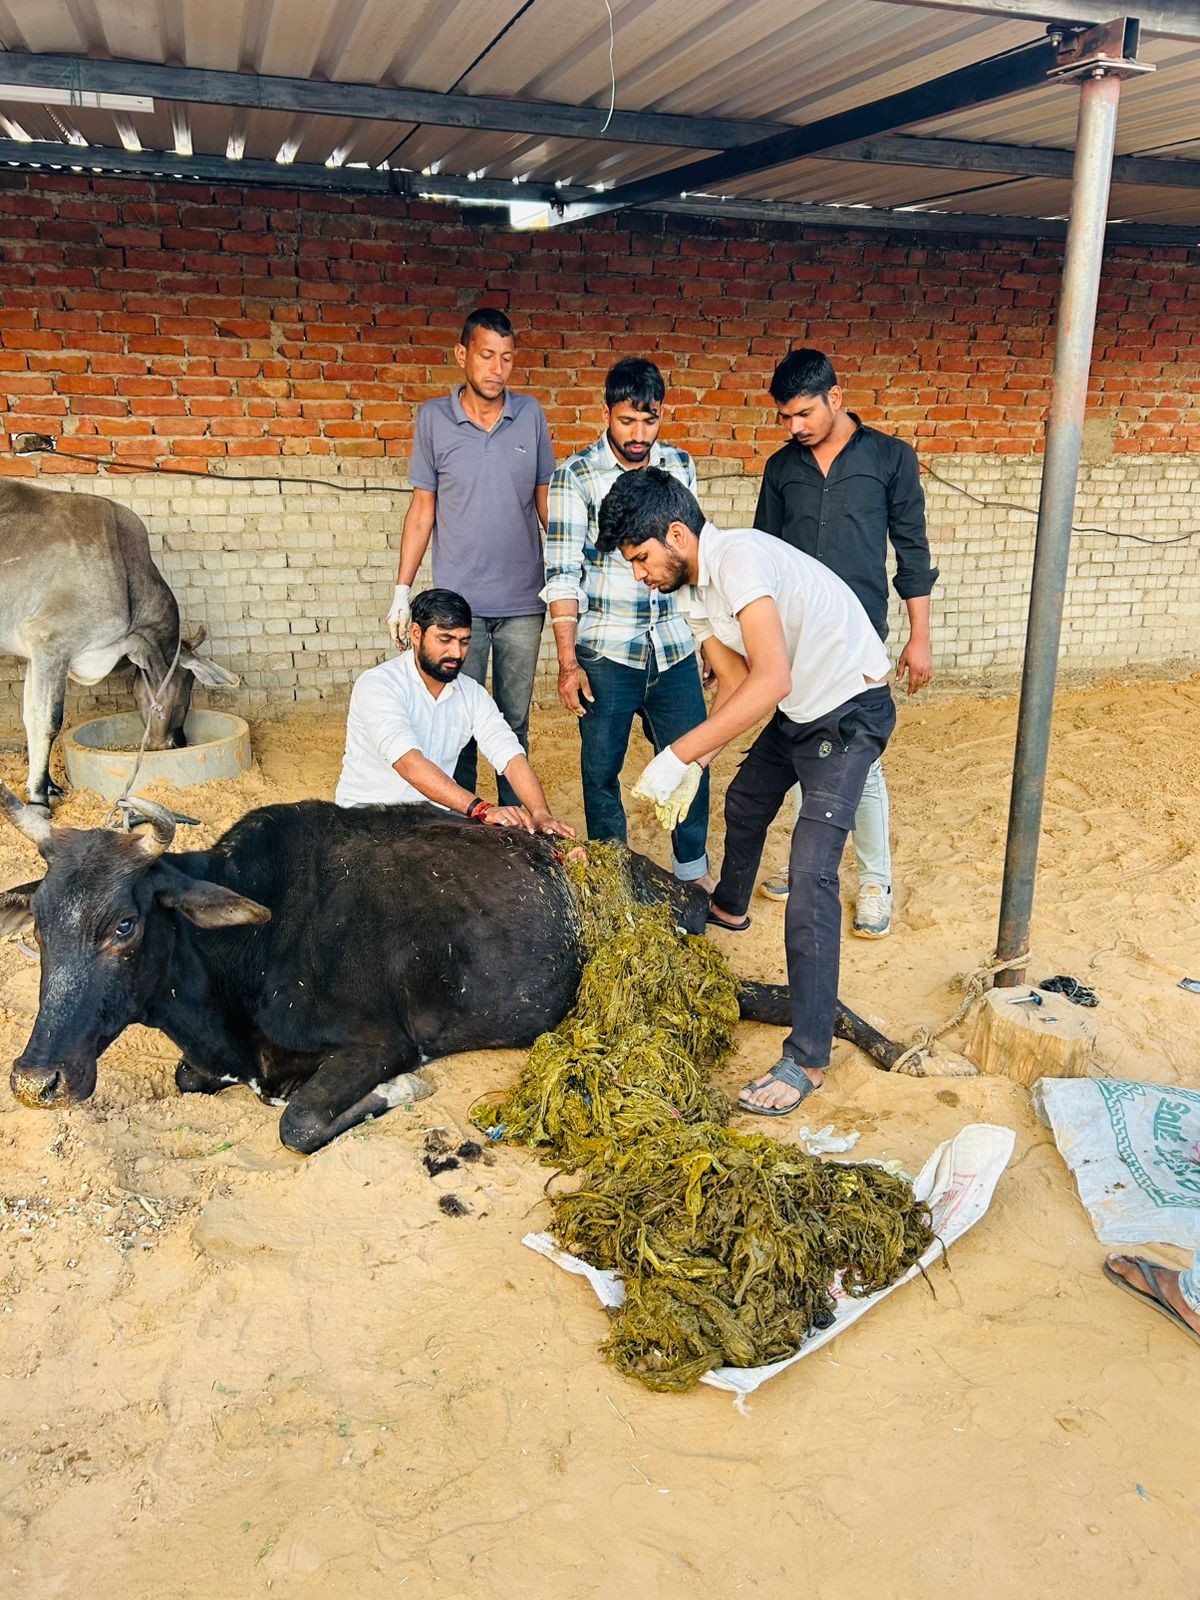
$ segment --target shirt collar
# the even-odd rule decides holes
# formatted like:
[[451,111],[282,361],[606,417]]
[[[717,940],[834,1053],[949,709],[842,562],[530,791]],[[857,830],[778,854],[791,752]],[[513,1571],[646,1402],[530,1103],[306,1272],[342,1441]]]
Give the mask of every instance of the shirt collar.
[[708,555],[717,541],[721,538],[721,531],[711,521],[706,521],[699,536],[698,551],[698,567],[695,588],[703,588],[708,586],[710,582]]
[[451,695],[457,692],[459,687],[457,680],[444,684],[441,695],[434,697],[421,675],[417,666],[415,649],[410,645],[401,658],[401,671],[405,672],[418,689],[432,701],[435,706],[440,705]]
[[[462,396],[466,384],[458,384],[451,387],[449,394],[449,400],[453,417],[457,424],[467,423],[477,427],[480,426],[466,412],[462,404]],[[506,388],[504,392],[504,404],[500,420],[513,420],[515,415],[514,398],[511,391]]]

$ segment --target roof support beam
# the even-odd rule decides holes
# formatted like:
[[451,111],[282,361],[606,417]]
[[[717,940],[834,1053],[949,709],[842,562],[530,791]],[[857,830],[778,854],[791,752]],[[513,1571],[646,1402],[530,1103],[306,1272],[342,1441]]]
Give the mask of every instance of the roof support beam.
[[[885,3],[973,13],[995,19],[1020,19],[1090,26],[1109,22],[1123,11],[1122,0],[1037,0],[885,0]],[[1200,41],[1200,9],[1194,0],[1127,0],[1131,13],[1138,18],[1143,34],[1154,34],[1193,42]]]
[[[214,155],[193,156],[36,142],[0,140],[0,171],[9,163],[45,174],[52,181],[59,171],[122,177],[148,176],[164,181],[188,180],[238,187],[263,186],[279,190],[315,190],[365,196],[443,200],[447,203],[491,201],[498,209],[514,201],[544,202],[584,198],[591,192],[581,188],[558,190],[555,186],[447,177],[427,179],[413,173],[350,167],[330,168],[300,162],[282,166],[272,161],[250,160],[233,161]],[[929,211],[895,211],[878,208],[744,200],[728,201],[700,198],[659,202],[646,209],[672,215],[857,231],[864,230],[921,235],[954,234],[992,238],[1065,239],[1066,223],[1056,220]],[[1173,245],[1200,250],[1200,225],[1118,224],[1108,227],[1107,242],[1143,245]]]
[[[919,137],[901,135],[860,141],[824,153],[820,159],[1024,176],[1071,178],[1074,153],[1068,150]],[[1113,164],[1113,182],[1170,187],[1200,188],[1200,162],[1140,157],[1117,157]]]
[[[786,124],[617,112],[607,132],[600,133],[601,113],[543,102],[526,102],[345,84],[311,84],[305,81],[58,56],[34,56],[0,52],[0,82],[94,93],[128,92],[129,85],[153,74],[150,90],[157,99],[311,112],[314,94],[328,114],[381,117],[437,125],[645,143],[660,143],[681,148],[730,149],[793,130]],[[1070,176],[1072,153],[1053,149],[886,135],[823,151],[821,159],[1035,176]],[[1200,180],[1200,163],[1125,157],[1115,161],[1114,181],[1194,188]],[[359,92],[374,97],[369,105],[355,99]],[[598,126],[583,128],[580,119],[594,118]]]
[[325,82],[118,60],[98,60],[62,55],[0,52],[0,83],[90,93],[135,93],[165,100],[355,118],[580,139],[720,150],[762,139],[763,123],[656,113],[615,111],[608,120],[607,109],[340,82]]
[[879,100],[679,167],[635,182],[619,185],[607,194],[566,209],[561,220],[572,221],[618,209],[644,205],[695,191],[718,189],[726,181],[771,168],[845,144],[1043,85],[1049,72],[1059,64],[1059,43],[1049,36],[1031,43],[1029,47],[988,59]]

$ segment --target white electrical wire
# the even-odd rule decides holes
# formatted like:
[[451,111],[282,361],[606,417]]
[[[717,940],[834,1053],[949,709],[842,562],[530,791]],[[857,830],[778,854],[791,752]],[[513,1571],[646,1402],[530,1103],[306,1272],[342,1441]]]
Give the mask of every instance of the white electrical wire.
[[605,122],[600,131],[601,135],[607,131],[615,111],[616,83],[614,58],[615,50],[615,37],[613,15],[610,0],[604,0],[605,7],[608,15],[609,33],[609,57],[611,88],[609,111]]

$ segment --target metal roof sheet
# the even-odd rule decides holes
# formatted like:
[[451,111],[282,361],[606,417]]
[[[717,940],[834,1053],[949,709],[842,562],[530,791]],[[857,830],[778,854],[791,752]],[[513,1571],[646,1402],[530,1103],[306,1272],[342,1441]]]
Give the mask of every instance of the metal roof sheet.
[[[495,96],[607,108],[611,94],[609,20],[602,0],[154,0],[1,0],[0,41],[7,49]],[[800,123],[856,107],[1038,38],[1039,23],[866,0],[612,0],[616,106],[621,109]],[[349,89],[344,117],[157,100],[153,113],[125,113],[7,100],[0,89],[0,115],[16,130],[39,140],[86,140],[89,145],[222,155],[232,150],[270,161],[281,153],[308,164],[381,163],[450,175],[611,186],[683,164],[698,153],[669,147],[387,122],[356,116]],[[1068,186],[1060,180],[815,158],[731,180],[725,193],[741,198],[1042,217],[1062,215]],[[1124,85],[1117,152],[1199,159],[1200,45],[1149,37],[1140,53],[1160,70]],[[907,131],[948,139],[1071,149],[1078,97],[1068,85],[1049,85],[1038,91],[917,125]],[[1200,221],[1197,191],[1123,184],[1114,186],[1113,217]]]

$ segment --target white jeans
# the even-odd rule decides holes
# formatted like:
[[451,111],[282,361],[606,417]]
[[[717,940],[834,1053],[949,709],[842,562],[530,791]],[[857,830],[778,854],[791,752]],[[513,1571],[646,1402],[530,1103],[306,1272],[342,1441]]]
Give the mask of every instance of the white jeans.
[[[852,837],[858,866],[860,888],[871,884],[890,890],[892,883],[889,800],[881,762],[877,760],[869,769],[860,802],[856,812]],[[799,817],[801,800],[800,786],[796,785],[791,792],[794,815]]]

